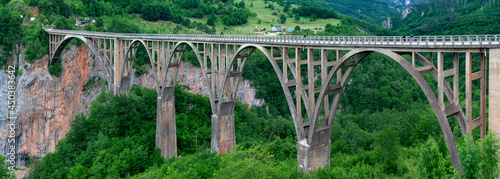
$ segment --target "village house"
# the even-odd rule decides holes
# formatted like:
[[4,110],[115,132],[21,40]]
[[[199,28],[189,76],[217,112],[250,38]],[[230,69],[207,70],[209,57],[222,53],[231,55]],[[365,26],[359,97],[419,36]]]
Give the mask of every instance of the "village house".
[[259,34],[259,31],[256,29],[255,29],[251,32],[254,34]]
[[282,32],[283,30],[282,26],[280,25],[274,25],[272,28],[272,32]]

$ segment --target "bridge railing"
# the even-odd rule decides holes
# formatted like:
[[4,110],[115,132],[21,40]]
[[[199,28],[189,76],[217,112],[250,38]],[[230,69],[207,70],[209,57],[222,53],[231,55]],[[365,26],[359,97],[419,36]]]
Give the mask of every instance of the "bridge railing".
[[308,36],[286,35],[264,36],[234,35],[217,35],[195,34],[188,34],[184,35],[176,34],[124,34],[110,33],[94,32],[78,31],[56,30],[48,30],[47,33],[66,34],[75,34],[111,38],[109,37],[130,38],[140,38],[164,40],[178,40],[201,41],[226,42],[257,43],[279,44],[302,45],[376,45],[399,46],[438,46],[480,45],[500,45],[500,35],[461,35],[439,36],[416,36],[412,37],[392,36]]

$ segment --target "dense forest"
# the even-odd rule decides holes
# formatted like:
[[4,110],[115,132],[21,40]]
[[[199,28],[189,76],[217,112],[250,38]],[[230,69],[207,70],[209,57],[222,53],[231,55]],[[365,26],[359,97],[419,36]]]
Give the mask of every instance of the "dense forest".
[[392,18],[393,25],[393,29],[397,31],[401,34],[428,35],[465,35],[472,34],[476,35],[487,34],[500,34],[500,25],[498,22],[500,19],[500,1],[486,1],[482,0],[470,1],[451,1],[433,0],[425,3],[415,5],[410,8],[409,9],[410,14],[406,15],[401,14]]
[[[331,165],[306,174],[297,170],[297,158],[296,137],[292,120],[280,85],[267,58],[261,52],[254,52],[243,70],[243,78],[250,80],[257,91],[256,97],[265,99],[266,103],[262,106],[248,106],[238,102],[235,107],[236,150],[232,154],[218,155],[210,152],[211,114],[209,98],[187,93],[186,86],[176,86],[175,91],[178,152],[180,157],[163,159],[155,145],[156,105],[157,91],[136,86],[126,95],[112,95],[103,91],[92,104],[88,115],[77,115],[64,139],[58,142],[55,153],[49,153],[43,158],[33,158],[28,165],[32,170],[28,178],[375,178],[395,177],[400,178],[495,178],[499,176],[498,163],[498,143],[492,134],[480,140],[478,128],[472,132],[473,139],[462,136],[455,117],[448,118],[459,147],[459,156],[464,170],[461,177],[452,167],[442,132],[433,111],[421,89],[410,75],[397,63],[385,56],[375,53],[368,56],[356,67],[342,96],[331,134]],[[215,34],[224,33],[222,29],[248,23],[248,18],[256,15],[251,6],[258,0],[235,1],[231,0],[66,0],[0,0],[0,68],[13,62],[12,56],[22,52],[16,51],[16,45],[25,49],[26,60],[32,62],[48,54],[48,40],[42,28],[54,23],[58,29],[69,29],[124,33],[194,33]],[[352,36],[410,34],[420,35],[479,34],[489,34],[498,33],[499,1],[430,1],[412,6],[410,14],[404,18],[400,15],[393,17],[394,30],[382,29],[377,25],[380,21],[379,17],[392,15],[395,11],[383,8],[387,1],[373,1],[377,8],[364,9],[359,1],[309,1],[263,0],[268,8],[279,9],[285,18],[295,19],[306,18],[311,20],[332,18],[340,20],[339,24],[326,24],[322,32],[298,28],[293,35],[348,35]],[[134,64],[137,76],[149,71],[149,62],[144,49],[140,48]],[[97,21],[83,28],[73,25],[76,21],[88,16]],[[61,76],[63,68],[60,63],[48,67],[52,75]],[[182,60],[198,65],[192,51],[187,51]],[[433,87],[438,86],[433,76],[427,74],[423,76]],[[33,23],[26,18],[20,18],[19,14],[38,15]],[[478,84],[473,83],[473,99],[479,99]],[[357,12],[357,7],[364,11],[373,10],[371,17]],[[479,102],[473,102],[473,109],[479,109]],[[461,81],[465,81],[464,71],[460,71]],[[461,58],[460,69],[464,69],[465,63]],[[8,172],[0,169],[0,178]],[[336,58],[334,53],[328,55],[329,60]],[[83,45],[79,41],[74,41],[71,45]],[[474,63],[479,63],[478,56],[474,56]],[[445,61],[446,68],[452,65],[449,61]],[[320,54],[315,52],[314,58],[319,58]],[[462,82],[460,92],[465,90]],[[191,18],[206,20],[191,21]],[[451,58],[450,54],[445,54],[445,58]]]

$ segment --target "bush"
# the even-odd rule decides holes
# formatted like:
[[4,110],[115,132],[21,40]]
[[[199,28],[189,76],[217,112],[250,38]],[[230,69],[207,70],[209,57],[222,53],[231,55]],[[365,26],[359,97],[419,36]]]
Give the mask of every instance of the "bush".
[[474,143],[469,135],[466,136],[465,141],[458,149],[458,155],[460,159],[462,166],[463,171],[460,178],[482,178],[491,179],[499,177],[499,170],[498,166],[499,162],[499,155],[498,151],[500,148],[499,140],[495,138],[497,134],[490,133],[482,139],[480,139]]
[[53,75],[54,76],[58,77],[62,74],[63,68],[61,64],[61,60],[58,60],[54,65],[50,65],[50,62],[48,65],[49,74]]
[[422,145],[421,149],[420,150],[420,154],[417,167],[418,174],[418,178],[443,178],[447,175],[446,174],[445,162],[439,150],[439,147],[437,142],[430,136],[429,137],[426,143]]

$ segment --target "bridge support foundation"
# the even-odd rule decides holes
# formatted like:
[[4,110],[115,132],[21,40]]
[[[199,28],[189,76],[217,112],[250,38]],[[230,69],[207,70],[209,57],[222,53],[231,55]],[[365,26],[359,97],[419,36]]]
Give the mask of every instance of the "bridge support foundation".
[[500,49],[489,49],[489,92],[489,130],[494,132],[497,134],[497,138],[500,138]]
[[330,164],[330,159],[331,141],[328,139],[323,145],[319,145],[311,146],[307,144],[307,139],[303,139],[305,140],[298,141],[297,144],[297,150],[298,168],[299,172],[301,170],[307,173],[311,173],[310,172],[315,170],[319,167],[324,166],[329,166]]
[[118,93],[120,94],[129,93],[131,88],[130,85],[131,78],[129,77],[123,77],[121,80],[121,86],[119,86],[119,89]]
[[233,109],[234,111],[234,102],[233,101],[229,102],[224,102],[221,106],[221,116],[212,115],[212,128],[211,151],[216,152],[220,154],[225,154],[230,153],[232,148],[235,144],[235,127]]
[[177,157],[176,127],[175,112],[175,108],[174,87],[165,87],[162,89],[162,96],[157,97],[157,113],[156,136],[156,147],[160,148],[162,156],[166,158],[174,156]]

